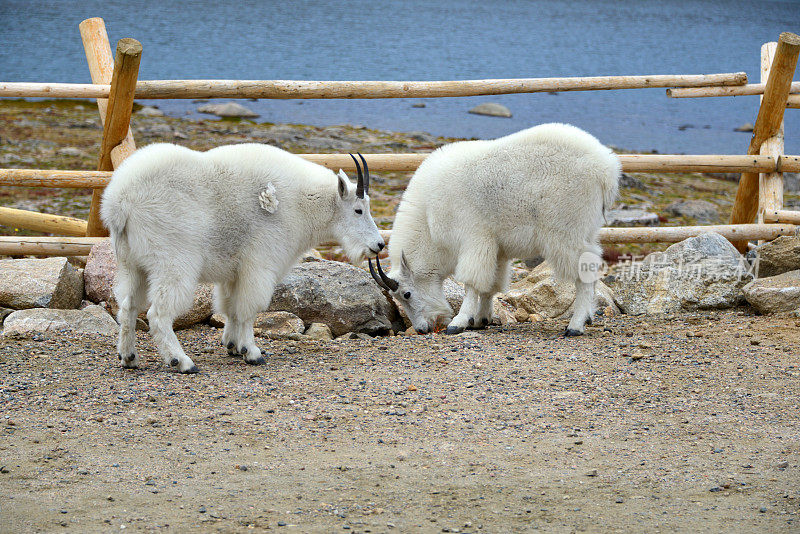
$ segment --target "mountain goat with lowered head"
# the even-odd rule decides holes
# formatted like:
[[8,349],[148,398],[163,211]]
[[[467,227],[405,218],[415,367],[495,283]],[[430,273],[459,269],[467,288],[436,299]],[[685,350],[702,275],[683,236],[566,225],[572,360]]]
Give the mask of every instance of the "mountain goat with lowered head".
[[[443,281],[451,275],[465,286],[466,295],[459,312],[448,324],[447,333],[460,333],[466,328],[482,328],[492,320],[492,298],[508,284],[510,259],[543,256],[561,279],[575,282],[576,296],[573,315],[565,332],[566,336],[581,335],[595,305],[595,278],[602,260],[598,237],[605,211],[616,199],[621,168],[617,156],[591,135],[573,126],[562,124],[544,124],[491,141],[465,141],[443,146],[426,158],[411,179],[398,209],[389,245],[391,272],[384,273],[376,257],[377,273],[369,260],[373,278],[401,303],[416,330],[421,333],[429,333],[440,319],[450,320],[452,313],[443,293]],[[582,267],[588,276],[580,276]]]
[[230,352],[240,354],[251,364],[265,363],[254,341],[253,324],[257,313],[268,308],[275,287],[306,250],[328,240],[339,240],[349,258],[356,262],[376,256],[385,244],[370,214],[368,168],[362,156],[364,174],[356,159],[359,180],[355,187],[341,170],[337,176],[332,171],[277,148],[258,144],[225,145],[202,153],[172,144],[153,144],[132,154],[114,173],[102,199],[101,218],[109,230],[119,266],[114,291],[119,307],[119,355],[124,367],[137,368],[140,360],[135,349],[135,323],[138,313],[150,306],[147,314],[151,333],[165,364],[183,373],[197,373],[197,367],[182,349],[172,327],[174,318],[191,307],[198,282],[215,282],[215,307],[226,319],[222,340]]

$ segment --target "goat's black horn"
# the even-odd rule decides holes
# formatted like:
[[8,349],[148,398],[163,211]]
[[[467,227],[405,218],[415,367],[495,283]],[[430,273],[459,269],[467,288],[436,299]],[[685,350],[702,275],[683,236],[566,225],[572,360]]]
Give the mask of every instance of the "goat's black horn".
[[369,171],[367,163],[364,157],[359,153],[357,153],[363,164],[364,174],[364,191],[365,195],[369,195],[369,191],[370,179]]
[[378,273],[383,281],[388,287],[392,291],[397,291],[399,284],[398,282],[392,279],[385,274],[382,268],[378,257],[376,256],[375,261],[376,259],[376,264]]
[[357,174],[357,183],[356,196],[359,198],[364,198],[365,194],[365,182],[361,167],[358,161],[353,154],[349,154],[353,160],[356,166]]
[[373,278],[378,285],[382,288],[388,291],[392,291],[390,289],[383,281],[378,275],[375,270],[371,258],[368,261],[370,273]]

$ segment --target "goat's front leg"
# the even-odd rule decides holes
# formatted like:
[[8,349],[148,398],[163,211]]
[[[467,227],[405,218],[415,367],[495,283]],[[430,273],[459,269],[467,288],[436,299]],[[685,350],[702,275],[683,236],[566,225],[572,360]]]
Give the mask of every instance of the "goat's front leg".
[[458,314],[452,320],[449,324],[446,330],[446,334],[457,334],[463,332],[465,329],[475,327],[476,323],[479,319],[480,305],[481,298],[479,293],[471,286],[465,286],[466,293]]

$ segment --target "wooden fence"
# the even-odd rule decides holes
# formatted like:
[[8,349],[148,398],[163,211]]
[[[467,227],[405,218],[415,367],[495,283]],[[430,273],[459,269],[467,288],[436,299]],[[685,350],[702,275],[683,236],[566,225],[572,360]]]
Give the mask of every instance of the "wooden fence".
[[[0,255],[87,255],[90,248],[107,234],[99,218],[100,198],[113,170],[137,148],[129,126],[134,98],[160,99],[195,98],[260,98],[283,99],[450,97],[552,91],[609,90],[648,88],[667,88],[667,95],[676,98],[745,95],[762,95],[753,135],[746,155],[620,155],[624,172],[729,172],[742,173],[730,221],[727,225],[635,228],[602,228],[600,238],[603,243],[675,242],[710,231],[721,233],[744,252],[749,240],[770,240],[782,235],[796,235],[800,212],[783,210],[783,172],[800,172],[800,156],[783,155],[783,112],[788,107],[800,107],[800,82],[791,83],[800,50],[800,37],[785,31],[776,43],[766,43],[762,48],[761,84],[749,84],[744,72],[695,75],[661,75],[444,81],[344,81],[172,80],[138,81],[142,45],[129,37],[119,41],[113,58],[103,19],[94,18],[83,21],[79,27],[93,84],[31,83],[0,83],[0,97],[96,98],[104,129],[97,171],[74,171],[19,169],[0,169],[0,185],[94,189],[88,220],[0,207],[0,224],[70,237],[0,237]],[[423,154],[364,154],[371,171],[413,171],[427,155]],[[300,156],[335,170],[353,170],[353,163],[347,154],[304,154]],[[388,240],[391,232],[381,231]]]

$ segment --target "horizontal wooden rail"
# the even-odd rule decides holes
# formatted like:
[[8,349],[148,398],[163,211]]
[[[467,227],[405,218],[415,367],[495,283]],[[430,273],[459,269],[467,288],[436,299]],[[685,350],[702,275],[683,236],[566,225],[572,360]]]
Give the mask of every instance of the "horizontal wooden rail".
[[[240,98],[293,99],[321,99],[340,98],[349,99],[451,97],[560,91],[719,86],[742,85],[747,83],[746,72],[692,75],[653,75],[466,80],[456,81],[307,81],[285,80],[144,80],[137,82],[135,97],[141,99]],[[109,98],[110,85],[103,84],[84,84],[0,82],[0,97],[79,98]]]
[[[674,98],[689,98],[710,97],[733,96],[763,95],[767,83],[760,83],[758,84],[748,84],[739,86],[682,88],[668,88],[666,91],[667,96]],[[800,93],[800,82],[793,82],[790,87],[790,93],[796,94]]]
[[[624,172],[730,172],[735,173],[748,171],[760,173],[773,172],[800,172],[800,156],[780,156],[777,160],[771,156],[751,155],[672,155],[624,154],[619,156]],[[52,187],[71,188],[101,188],[107,185],[112,173],[107,171],[46,170],[26,169],[0,169],[0,186]],[[414,171],[428,155],[426,154],[364,154],[371,170],[376,171]],[[304,158],[334,170],[341,168],[350,171],[355,169],[352,159],[347,154],[298,154]]]
[[0,207],[0,225],[13,228],[21,228],[29,230],[52,233],[56,233],[69,236],[85,236],[88,223],[84,220],[71,217],[62,216],[4,207]]
[[[792,236],[797,234],[797,227],[792,224],[741,224],[739,225],[721,225],[670,227],[624,228],[602,228],[600,232],[600,241],[607,244],[626,243],[678,242],[691,237],[695,237],[710,232],[716,232],[730,240],[771,240],[781,236]],[[66,238],[62,237],[36,237],[0,236],[0,255],[84,256],[88,254],[92,246],[107,238],[85,237]],[[392,233],[389,229],[379,231],[388,243]]]
[[0,236],[0,255],[16,256],[21,255],[50,256],[85,256],[89,254],[92,246],[108,238],[88,237],[32,237],[10,236]]
[[795,224],[800,225],[800,211],[785,210],[782,209],[778,210],[766,210],[764,213],[764,220],[768,222],[775,222]]

